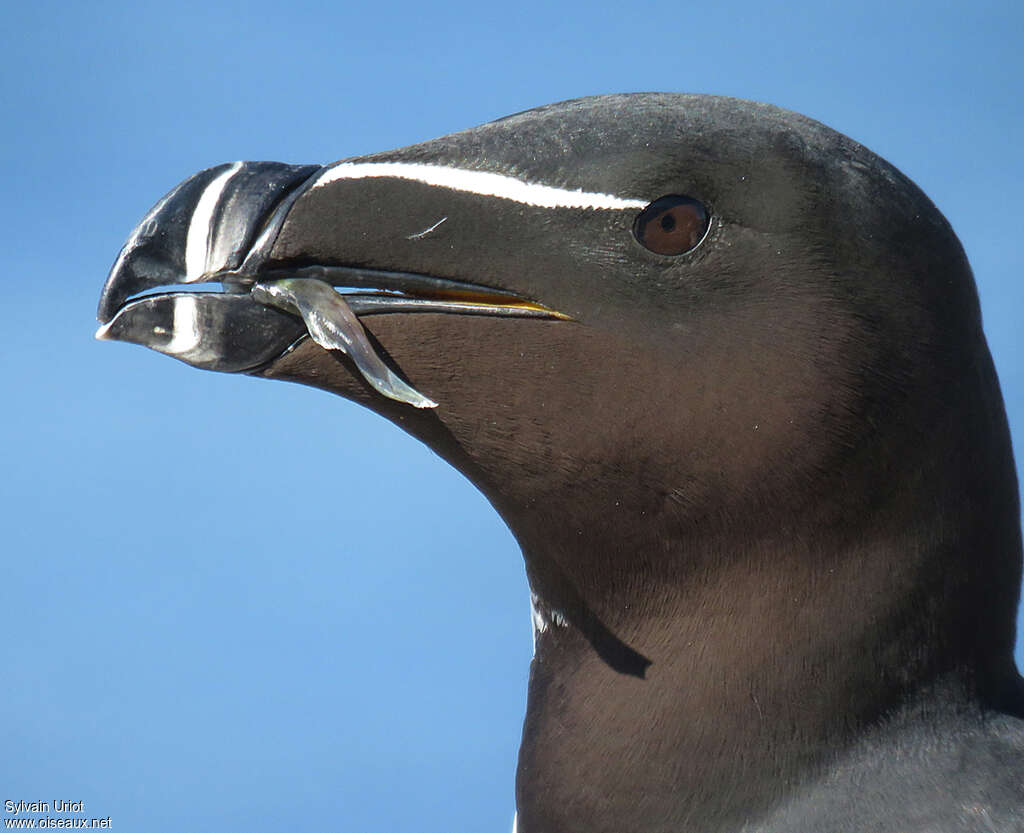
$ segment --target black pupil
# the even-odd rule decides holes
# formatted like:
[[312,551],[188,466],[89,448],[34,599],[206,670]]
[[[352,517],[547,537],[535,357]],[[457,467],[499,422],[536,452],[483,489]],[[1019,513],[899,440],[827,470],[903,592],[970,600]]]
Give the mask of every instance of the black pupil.
[[662,217],[660,221],[661,228],[666,232],[670,232],[674,230],[676,223],[674,216],[670,213],[665,213]]

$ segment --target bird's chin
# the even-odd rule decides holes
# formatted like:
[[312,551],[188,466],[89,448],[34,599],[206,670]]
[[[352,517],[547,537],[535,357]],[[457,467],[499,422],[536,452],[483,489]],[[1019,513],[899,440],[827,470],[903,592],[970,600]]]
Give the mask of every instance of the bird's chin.
[[[420,410],[379,395],[344,353],[334,350],[325,350],[310,338],[303,338],[289,345],[271,360],[247,372],[265,378],[295,382],[322,389],[358,403],[396,422],[406,423],[436,416],[458,422],[464,412],[480,415],[508,406],[508,400],[524,392],[506,377],[504,385],[490,378],[483,367],[478,367],[471,349],[473,345],[485,345],[507,353],[510,367],[521,361],[517,344],[534,337],[544,343],[543,331],[562,327],[552,321],[449,314],[395,314],[367,316],[361,320],[374,347],[389,365],[397,367],[410,382],[439,402],[438,409]],[[452,354],[461,356],[461,374],[453,373]]]
[[393,421],[397,421],[432,415],[434,411],[421,411],[379,395],[365,380],[348,357],[341,353],[324,349],[308,338],[303,338],[270,361],[248,372],[251,375],[274,380],[293,382],[322,389],[363,406]]

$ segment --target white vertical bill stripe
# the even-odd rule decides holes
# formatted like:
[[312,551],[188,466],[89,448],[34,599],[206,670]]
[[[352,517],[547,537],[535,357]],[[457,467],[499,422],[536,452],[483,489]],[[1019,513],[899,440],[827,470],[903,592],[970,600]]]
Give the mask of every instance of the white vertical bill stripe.
[[239,161],[213,179],[206,187],[196,205],[191,218],[186,240],[185,255],[185,283],[197,281],[208,271],[207,264],[211,227],[214,212],[221,196],[229,180],[241,169],[243,162]]
[[415,181],[430,185],[504,199],[542,208],[627,209],[645,208],[649,201],[528,182],[503,174],[436,165],[398,162],[344,162],[327,169],[311,187],[317,188],[336,181],[372,178],[395,178]]
[[175,356],[186,355],[199,346],[201,339],[199,331],[199,310],[197,296],[184,294],[173,298],[173,325],[172,338],[166,345],[159,349],[163,352]]

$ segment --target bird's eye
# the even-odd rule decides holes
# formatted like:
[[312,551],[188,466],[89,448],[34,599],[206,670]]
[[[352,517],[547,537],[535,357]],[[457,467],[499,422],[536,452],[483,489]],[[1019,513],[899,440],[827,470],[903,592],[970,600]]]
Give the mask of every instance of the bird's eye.
[[652,202],[638,215],[634,223],[633,232],[638,242],[650,251],[664,255],[680,255],[693,249],[703,240],[708,227],[708,214],[703,204],[689,197],[678,195],[666,195]]

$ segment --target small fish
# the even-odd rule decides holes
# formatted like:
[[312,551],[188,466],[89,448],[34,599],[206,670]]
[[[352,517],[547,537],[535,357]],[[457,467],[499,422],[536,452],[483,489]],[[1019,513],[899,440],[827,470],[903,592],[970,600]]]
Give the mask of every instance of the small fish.
[[384,396],[420,408],[435,408],[438,404],[420,393],[397,376],[385,363],[373,347],[361,323],[342,295],[329,284],[321,280],[309,278],[288,278],[256,283],[251,290],[253,298],[260,303],[301,316],[312,339],[325,349],[341,351],[350,357],[368,383]]

